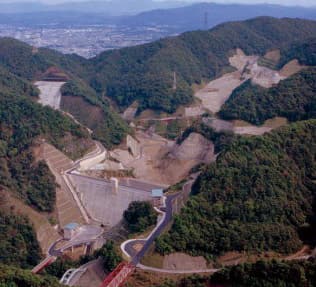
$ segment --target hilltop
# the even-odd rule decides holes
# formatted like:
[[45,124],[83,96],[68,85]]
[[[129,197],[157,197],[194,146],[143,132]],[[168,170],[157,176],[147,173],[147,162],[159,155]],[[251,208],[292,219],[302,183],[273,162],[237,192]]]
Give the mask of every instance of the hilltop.
[[[139,112],[147,108],[172,113],[181,105],[190,104],[193,100],[192,84],[199,84],[204,80],[211,80],[232,69],[228,60],[234,49],[240,48],[248,55],[264,55],[267,51],[288,46],[297,41],[302,41],[315,36],[316,22],[312,21],[295,19],[277,19],[266,17],[260,17],[255,19],[239,22],[233,22],[222,24],[208,31],[198,31],[185,33],[177,37],[166,38],[146,45],[105,52],[90,60],[90,74],[87,79],[92,87],[99,93],[104,93],[113,100],[121,107],[126,107],[132,104],[136,99],[139,103]],[[175,71],[177,78],[177,89],[173,90],[174,76]]]
[[[90,60],[74,55],[66,55],[47,49],[38,49],[9,38],[0,38],[0,215],[2,236],[0,246],[3,256],[0,263],[25,268],[33,267],[42,256],[35,228],[23,212],[30,210],[55,224],[56,193],[58,178],[66,169],[62,167],[53,174],[48,165],[40,158],[40,146],[45,142],[49,152],[56,153],[65,165],[91,151],[93,137],[102,142],[109,151],[109,157],[100,164],[102,171],[83,170],[84,177],[99,174],[97,181],[101,196],[95,198],[103,215],[105,204],[110,213],[115,207],[104,196],[100,181],[107,176],[134,176],[142,181],[147,177],[162,182],[164,176],[186,169],[186,159],[195,164],[184,174],[201,172],[195,183],[188,203],[176,217],[169,231],[156,240],[156,250],[163,255],[175,252],[184,252],[194,256],[200,255],[211,261],[228,252],[253,255],[272,254],[277,257],[294,253],[306,244],[315,245],[315,167],[316,149],[315,144],[316,128],[315,111],[315,42],[316,21],[262,17],[252,20],[222,24],[208,31],[194,31],[141,46],[105,52]],[[180,107],[194,103],[193,88],[235,70],[230,60],[238,48],[243,50],[236,56],[248,59],[246,55],[254,55],[265,65],[269,65],[272,72],[295,59],[300,63],[298,72],[266,89],[242,77],[246,74],[247,64],[237,82],[241,84],[233,93],[219,114],[229,119],[243,119],[259,125],[273,116],[283,116],[294,122],[262,136],[246,137],[233,134],[234,129],[224,131],[213,129],[207,120],[215,116],[208,113],[190,119],[167,116],[164,123],[157,119],[169,141],[152,132],[153,118],[135,121],[135,141],[129,137],[131,148],[119,146],[127,134],[134,131],[118,114],[131,105],[138,106],[138,113],[148,109],[160,112],[173,113]],[[48,78],[62,79],[60,111],[37,104],[39,92],[33,83]],[[32,276],[18,269],[0,266],[5,283],[19,280],[12,275],[16,271],[19,277],[37,282],[44,279]],[[280,51],[280,58],[274,63],[266,58],[267,52]],[[88,201],[95,183],[79,186],[88,194]],[[82,124],[92,130],[92,136],[89,131],[64,112],[69,113]],[[19,209],[12,208],[12,198],[19,202]],[[224,271],[225,279],[230,282],[230,271]],[[105,150],[98,145],[99,155]],[[229,127],[234,124],[221,121]],[[171,188],[177,189],[183,181]],[[53,286],[59,284],[50,278]],[[244,267],[249,272],[254,267]]]
[[204,169],[193,187],[192,195],[186,206],[176,218],[170,231],[157,240],[157,250],[163,254],[175,252],[185,252],[195,256],[202,255],[209,259],[213,259],[230,251],[247,252],[251,254],[256,254],[266,252],[273,252],[281,254],[289,254],[294,253],[302,247],[303,243],[313,243],[315,239],[311,232],[315,226],[313,204],[315,197],[315,160],[316,148],[315,144],[316,120],[310,120],[305,122],[299,122],[280,129],[261,137],[243,138],[237,139],[218,156],[216,163],[209,165]]
[[[128,107],[136,100],[139,105],[138,112],[148,109],[173,113],[178,107],[192,103],[193,99],[193,85],[214,79],[227,72],[233,70],[229,62],[229,58],[235,49],[239,48],[249,55],[264,55],[268,50],[281,49],[287,56],[290,52],[289,47],[298,42],[303,42],[315,36],[316,22],[298,19],[277,19],[269,17],[261,17],[241,22],[231,22],[220,25],[208,31],[200,31],[188,32],[176,37],[165,38],[155,42],[139,46],[104,52],[94,58],[87,60],[75,55],[64,55],[48,49],[39,49],[35,54],[31,46],[11,39],[4,38],[0,40],[0,61],[9,71],[29,80],[35,80],[51,66],[56,66],[67,73],[80,89],[88,90],[90,86],[89,96],[94,98],[94,105],[103,109],[104,117],[104,125],[108,130],[107,134],[112,133],[111,122],[120,127],[120,134],[125,135],[127,130],[109,107],[108,99],[112,100],[120,111]],[[176,89],[174,89],[174,73],[176,77]],[[105,118],[111,118],[110,122],[106,122]],[[109,140],[105,139],[104,143],[108,144]],[[19,57],[19,65],[15,64]],[[95,123],[90,125],[93,130]],[[105,137],[105,133],[99,138]]]
[[[10,73],[27,82],[34,82],[43,78],[51,68],[57,69],[69,79],[68,83],[63,89],[64,100],[65,110],[76,115],[79,121],[86,125],[95,132],[93,136],[102,142],[105,146],[110,147],[121,142],[128,131],[127,126],[111,107],[109,101],[98,96],[94,90],[90,88],[88,84],[83,79],[88,69],[88,63],[85,59],[75,55],[64,55],[58,52],[48,49],[36,49],[20,41],[8,38],[0,38],[0,65]],[[73,102],[80,101],[82,106],[87,110],[96,110],[99,116],[93,120],[87,121],[86,113],[79,112],[75,107]],[[72,98],[69,104],[70,95]]]

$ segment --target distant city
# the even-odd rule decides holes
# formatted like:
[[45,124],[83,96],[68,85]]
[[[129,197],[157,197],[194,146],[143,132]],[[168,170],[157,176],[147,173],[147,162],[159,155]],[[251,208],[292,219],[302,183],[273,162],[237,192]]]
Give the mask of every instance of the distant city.
[[12,37],[25,42],[36,47],[47,47],[68,54],[75,53],[86,58],[90,58],[106,50],[138,45],[154,41],[167,36],[174,36],[187,31],[210,29],[219,24],[230,21],[238,21],[261,16],[268,16],[280,18],[289,17],[316,20],[316,8],[296,7],[289,7],[277,5],[235,5],[208,3],[197,3],[189,6],[190,2],[172,1],[126,0],[92,1],[53,6],[47,5],[36,5],[0,3],[0,36]]
[[0,37],[12,37],[25,42],[36,47],[45,47],[57,50],[68,55],[74,53],[86,58],[90,58],[106,50],[138,45],[154,41],[166,36],[171,36],[170,27],[166,25],[129,27],[120,25],[97,25],[85,26],[63,27],[50,27],[46,28],[40,27],[20,27],[8,25],[0,25]]

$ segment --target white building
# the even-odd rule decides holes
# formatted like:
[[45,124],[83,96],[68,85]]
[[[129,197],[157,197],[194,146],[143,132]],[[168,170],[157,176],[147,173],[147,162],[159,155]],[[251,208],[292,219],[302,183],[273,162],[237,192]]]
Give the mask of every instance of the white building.
[[64,232],[64,239],[69,240],[70,240],[78,233],[79,229],[79,227],[80,227],[78,223],[70,223],[66,225],[63,230]]

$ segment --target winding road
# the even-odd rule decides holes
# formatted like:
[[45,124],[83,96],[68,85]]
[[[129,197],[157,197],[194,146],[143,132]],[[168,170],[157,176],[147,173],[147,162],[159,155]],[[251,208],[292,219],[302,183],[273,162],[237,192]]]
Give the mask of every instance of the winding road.
[[[218,269],[207,269],[185,270],[170,270],[158,268],[155,268],[141,264],[141,260],[154,242],[162,233],[167,226],[171,223],[173,214],[173,201],[183,193],[187,191],[187,189],[191,189],[195,179],[194,179],[187,182],[183,187],[181,192],[167,196],[166,201],[166,207],[158,212],[162,214],[162,217],[155,228],[146,239],[133,239],[125,241],[121,245],[121,249],[125,256],[128,257],[133,265],[141,269],[155,272],[175,274],[180,274],[203,273],[213,273],[218,271]],[[138,244],[143,245],[140,251],[137,252],[133,247]]]

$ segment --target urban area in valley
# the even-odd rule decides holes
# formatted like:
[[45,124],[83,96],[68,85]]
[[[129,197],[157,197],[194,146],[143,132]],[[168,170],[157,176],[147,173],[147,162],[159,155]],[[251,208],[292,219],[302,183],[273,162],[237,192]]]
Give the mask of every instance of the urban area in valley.
[[54,49],[65,54],[76,54],[86,58],[90,58],[106,50],[138,45],[150,42],[167,36],[174,35],[168,26],[144,26],[132,27],[120,25],[101,25],[61,27],[33,27],[13,26],[0,24],[0,37],[11,37],[25,42],[36,47],[44,47]]

